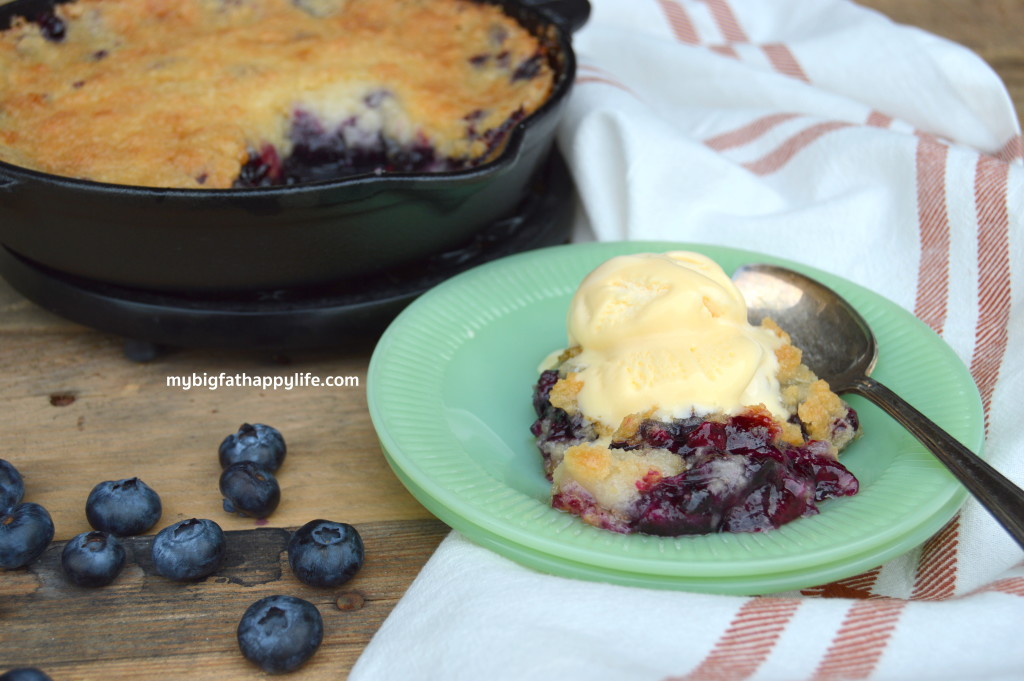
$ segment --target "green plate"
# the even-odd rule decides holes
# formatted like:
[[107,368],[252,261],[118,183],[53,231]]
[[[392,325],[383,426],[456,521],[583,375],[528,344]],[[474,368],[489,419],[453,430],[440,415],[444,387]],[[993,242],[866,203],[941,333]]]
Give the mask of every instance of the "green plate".
[[859,574],[922,543],[950,520],[967,495],[962,486],[910,435],[872,404],[851,395],[849,401],[859,413],[865,434],[844,453],[843,460],[862,482],[857,496],[824,502],[821,512],[767,533],[703,535],[672,538],[619,534],[597,529],[549,506],[549,488],[529,428],[534,418],[530,395],[540,361],[565,344],[565,319],[569,301],[581,279],[602,261],[623,253],[682,249],[703,252],[729,272],[748,262],[770,262],[789,266],[815,278],[843,294],[869,322],[879,339],[880,357],[873,376],[908,400],[973,451],[980,451],[984,436],[980,397],[968,371],[944,341],[907,311],[862,287],[826,273],[772,257],[729,248],[665,242],[614,242],[560,246],[508,257],[456,276],[420,297],[389,326],[374,351],[367,378],[369,411],[385,454],[396,475],[426,508],[467,537],[509,558],[550,574],[639,586],[734,594],[757,594],[804,588]]

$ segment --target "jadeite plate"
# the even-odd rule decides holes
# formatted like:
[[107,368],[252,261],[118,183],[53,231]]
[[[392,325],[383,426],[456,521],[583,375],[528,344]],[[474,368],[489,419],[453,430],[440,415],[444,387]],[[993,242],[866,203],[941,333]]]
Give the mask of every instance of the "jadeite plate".
[[963,364],[940,338],[912,315],[869,290],[824,272],[750,252],[704,245],[654,242],[614,242],[555,247],[513,256],[473,269],[434,288],[408,307],[388,328],[374,351],[368,374],[368,407],[384,453],[397,476],[426,508],[463,535],[511,559],[549,574],[639,586],[734,594],[758,594],[806,588],[858,574],[919,545],[949,521],[967,495],[961,486],[915,439],[873,405],[852,395],[848,400],[860,413],[864,435],[843,454],[843,461],[858,477],[862,486],[857,496],[823,502],[820,513],[767,533],[706,535],[671,538],[617,534],[585,525],[574,516],[549,508],[549,487],[528,428],[533,420],[531,392],[539,364],[551,351],[565,347],[565,317],[570,298],[584,276],[604,260],[622,253],[682,249],[704,252],[729,272],[748,262],[772,262],[798,269],[840,292],[863,314],[880,340],[880,357],[873,376],[908,400],[972,450],[980,451],[983,439],[982,407],[975,385]]

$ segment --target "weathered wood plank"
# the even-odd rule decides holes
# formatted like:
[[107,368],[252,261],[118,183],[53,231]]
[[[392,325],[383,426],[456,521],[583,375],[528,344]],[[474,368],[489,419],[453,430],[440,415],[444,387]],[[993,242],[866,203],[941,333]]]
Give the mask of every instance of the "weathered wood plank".
[[[216,450],[223,438],[245,421],[269,423],[283,432],[289,453],[278,475],[283,501],[271,519],[274,526],[297,526],[317,516],[353,523],[431,517],[396,480],[381,452],[366,406],[365,385],[367,354],[323,356],[298,359],[285,366],[262,357],[193,351],[170,354],[149,365],[124,361],[119,341],[96,333],[0,335],[0,418],[3,425],[0,456],[13,462],[26,477],[26,499],[43,504],[53,515],[59,540],[89,529],[84,514],[84,502],[95,483],[137,475],[160,494],[165,508],[161,527],[186,517],[211,517],[228,529],[254,528],[254,521],[223,513],[218,488],[220,469]],[[283,377],[308,372],[318,376],[355,376],[359,386],[270,390],[251,388],[188,389],[166,386],[168,376],[224,373]]]
[[[13,315],[0,313],[0,457],[14,462],[26,478],[26,499],[46,506],[55,520],[57,542],[28,570],[0,572],[0,669],[31,663],[45,668],[55,680],[187,678],[225,680],[251,678],[259,672],[238,654],[233,631],[245,607],[266,594],[284,592],[307,598],[319,606],[329,629],[322,650],[295,678],[342,678],[447,530],[412,498],[392,473],[381,452],[367,411],[365,382],[369,351],[305,354],[289,358],[246,353],[180,350],[145,365],[124,360],[121,340],[58,321],[34,307],[17,305],[16,296],[0,281],[0,300],[12,300]],[[135,558],[115,584],[100,590],[81,589],[64,584],[58,567],[63,541],[89,528],[83,508],[90,489],[100,481],[133,476],[142,478],[162,495],[163,516],[149,536],[128,540]],[[282,504],[265,523],[230,515],[221,508],[217,446],[244,421],[269,423],[283,431],[289,454],[277,476],[282,488]],[[367,565],[351,584],[335,593],[311,589],[295,581],[283,560],[283,527],[295,527],[319,517],[351,523],[361,529],[368,548]],[[195,585],[172,584],[153,574],[145,548],[157,529],[187,517],[210,517],[228,531],[232,550],[222,573]],[[167,376],[222,373],[258,376],[356,376],[359,384],[340,388],[259,389],[254,387],[185,390],[167,385]],[[338,594],[349,591],[362,606],[343,611],[334,604]]]
[[449,528],[435,520],[373,522],[357,525],[368,551],[365,565],[352,581],[334,589],[319,589],[301,584],[290,571],[285,550],[290,530],[273,528],[228,531],[225,564],[215,575],[196,583],[174,583],[155,574],[149,554],[152,536],[127,538],[128,564],[116,581],[107,587],[92,589],[76,587],[66,581],[59,565],[64,542],[54,542],[42,557],[25,569],[0,574],[0,669],[29,665],[41,667],[55,679],[216,679],[252,677],[258,671],[239,654],[234,631],[245,608],[260,598],[281,592],[314,602],[325,619],[325,639],[315,658],[293,678],[342,678]]

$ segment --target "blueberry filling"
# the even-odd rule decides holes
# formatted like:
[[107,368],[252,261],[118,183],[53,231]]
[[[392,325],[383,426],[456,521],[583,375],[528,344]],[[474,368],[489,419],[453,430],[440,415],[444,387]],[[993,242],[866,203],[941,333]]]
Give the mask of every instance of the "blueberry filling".
[[52,11],[48,11],[37,16],[35,21],[40,27],[41,34],[46,40],[59,43],[65,39],[67,30],[65,22]]
[[614,441],[610,444],[610,448],[633,450],[645,447],[668,449],[674,453],[679,453],[680,448],[688,442],[690,434],[703,423],[702,419],[696,417],[666,423],[648,419],[642,422],[633,436],[627,439]]
[[[484,151],[475,158],[444,156],[421,134],[408,141],[397,141],[358,115],[353,115],[333,126],[326,125],[317,115],[300,109],[293,112],[289,131],[290,153],[284,154],[272,144],[263,144],[257,149],[251,149],[233,185],[237,188],[248,188],[287,185],[370,174],[442,172],[471,168],[490,158],[507,140],[510,132],[526,115],[521,107],[495,127],[479,130],[476,124],[486,113],[478,109],[464,117],[466,140],[483,142]],[[362,100],[369,111],[381,108],[384,101],[393,96],[389,91],[381,89],[370,92]],[[535,72],[540,68],[539,58],[535,64],[531,58],[520,65],[524,73]]]
[[284,184],[281,161],[277,154],[276,148],[266,143],[257,151],[250,150],[248,159],[245,164],[241,167],[239,176],[233,186],[244,188],[260,187]]
[[533,391],[533,406],[538,418],[531,424],[531,431],[543,456],[545,473],[550,477],[555,464],[554,458],[564,451],[567,447],[597,438],[591,425],[578,414],[570,415],[565,410],[552,406],[549,399],[551,389],[559,378],[558,372],[553,370],[543,371]]
[[539,54],[535,54],[520,63],[516,68],[511,77],[513,82],[521,80],[530,80],[534,78],[540,73],[543,56]]
[[[400,143],[371,127],[364,127],[359,116],[352,116],[332,127],[326,126],[316,115],[300,109],[293,112],[289,134],[292,151],[283,157],[275,147],[266,143],[257,150],[252,150],[233,186],[241,188],[285,185],[359,175],[404,172],[424,172],[458,169],[466,165],[465,161],[457,159],[441,159],[426,140],[417,138],[408,143]],[[364,96],[363,101],[368,110],[378,109],[392,94],[386,90],[375,90]]]
[[[750,448],[743,444],[723,449],[701,447],[683,455],[695,458],[695,463],[683,473],[659,480],[641,495],[636,530],[644,533],[671,536],[717,532],[757,532],[777,528],[797,518],[818,513],[816,503],[829,498],[856,494],[858,486],[856,478],[827,454],[816,452],[813,443],[799,448],[780,448],[762,439],[756,448]],[[740,439],[748,443],[764,436],[740,427]],[[725,428],[736,428],[734,423]]]
[[[535,413],[540,418],[545,417],[549,410],[553,408],[550,403],[550,392],[553,387],[559,380],[559,375],[557,371],[553,370],[546,370],[541,373],[539,378],[533,389],[533,398],[532,402]],[[538,435],[535,431],[534,435]]]
[[[831,443],[811,440],[797,446],[780,439],[780,426],[764,411],[751,410],[717,421],[693,417],[668,421],[644,419],[628,437],[612,440],[608,448],[628,451],[650,449],[667,450],[683,458],[684,472],[663,478],[655,472],[636,482],[639,497],[625,521],[601,508],[579,486],[562,489],[553,496],[552,506],[580,516],[592,524],[615,531],[671,536],[720,532],[759,532],[777,528],[797,518],[817,514],[819,501],[856,494],[860,483],[834,456]],[[552,455],[571,445],[598,439],[591,425],[582,418],[550,405],[550,391],[559,379],[558,371],[544,371],[533,388],[533,405],[537,418],[530,428],[543,457],[547,477],[552,478]],[[857,429],[857,418],[852,409],[832,429]]]

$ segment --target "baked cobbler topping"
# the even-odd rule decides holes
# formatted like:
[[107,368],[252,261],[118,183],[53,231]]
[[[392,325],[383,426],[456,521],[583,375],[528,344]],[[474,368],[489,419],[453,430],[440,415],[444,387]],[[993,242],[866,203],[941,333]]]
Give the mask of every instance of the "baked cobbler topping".
[[[576,515],[589,524],[618,532],[666,535],[765,531],[817,512],[820,501],[856,494],[859,481],[838,460],[839,453],[860,434],[858,415],[807,368],[789,336],[770,320],[750,328],[742,298],[716,264],[695,253],[627,255],[607,262],[584,280],[568,313],[570,346],[538,378],[532,397],[537,418],[531,428],[552,486],[551,505]],[[602,388],[618,391],[607,400],[584,401],[590,377],[606,375],[610,363],[621,375],[618,382],[601,381]],[[606,405],[641,407],[627,414]],[[727,318],[733,337],[719,324]],[[708,388],[720,377],[725,385]],[[752,393],[768,399],[750,400]],[[721,353],[723,343],[733,351]]]
[[465,0],[76,0],[38,17],[17,20],[0,37],[0,161],[68,177],[139,186],[201,188],[284,184],[364,173],[450,170],[479,165],[499,153],[513,125],[542,105],[551,92],[554,76],[543,44],[497,6]]

